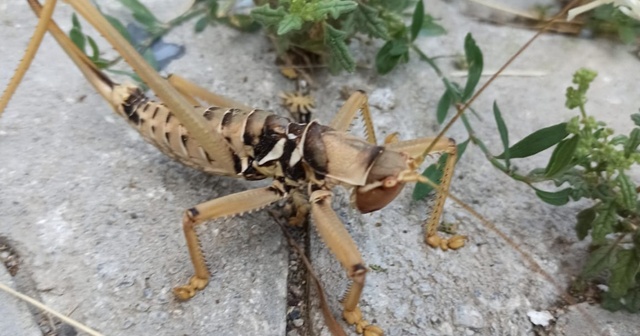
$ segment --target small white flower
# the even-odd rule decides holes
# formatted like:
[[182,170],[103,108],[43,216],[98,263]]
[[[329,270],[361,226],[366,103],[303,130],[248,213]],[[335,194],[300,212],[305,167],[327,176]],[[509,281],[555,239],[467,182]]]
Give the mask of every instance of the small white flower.
[[595,9],[595,8],[603,5],[612,3],[624,14],[636,20],[640,21],[640,0],[597,0],[581,6],[569,10],[567,18],[568,22],[572,20],[577,16],[588,11]]

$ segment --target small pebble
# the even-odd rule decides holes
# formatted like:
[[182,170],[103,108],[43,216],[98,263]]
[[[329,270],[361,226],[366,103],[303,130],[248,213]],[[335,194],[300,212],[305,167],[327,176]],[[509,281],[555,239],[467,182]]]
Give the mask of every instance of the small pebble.
[[532,311],[534,310],[527,312],[527,315],[532,323],[535,325],[543,326],[544,327],[548,326],[550,321],[554,319],[554,317],[547,311]]
[[369,94],[368,99],[369,104],[378,108],[382,110],[390,110],[394,108],[396,103],[395,101],[396,99],[395,95],[390,88],[380,88],[374,90]]
[[456,308],[454,312],[454,325],[459,326],[470,328],[479,329],[484,327],[484,321],[483,317],[480,313],[475,307],[468,305],[461,305]]

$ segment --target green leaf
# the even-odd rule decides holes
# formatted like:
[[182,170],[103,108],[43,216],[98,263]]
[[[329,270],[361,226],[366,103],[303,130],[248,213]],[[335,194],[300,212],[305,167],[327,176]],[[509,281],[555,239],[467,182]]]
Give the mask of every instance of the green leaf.
[[430,15],[425,15],[424,21],[421,29],[420,30],[420,35],[425,36],[438,36],[442,35],[446,33],[446,29],[439,24],[435,22],[435,19]]
[[82,28],[79,20],[76,14],[77,13],[72,13],[72,27],[79,30],[81,33],[82,29]]
[[469,73],[462,97],[462,101],[467,101],[473,94],[482,74],[483,66],[483,56],[481,51],[476,44],[476,43],[471,34],[470,33],[466,36],[464,45],[466,61],[469,67]]
[[411,34],[411,40],[412,42],[416,39],[422,28],[425,15],[424,9],[424,5],[422,0],[418,0],[415,7],[413,14],[411,26],[410,30]]
[[283,35],[291,31],[298,30],[302,28],[303,21],[301,17],[297,15],[293,14],[286,14],[282,19],[278,25],[277,34],[279,35]]
[[614,298],[610,293],[606,292],[605,294],[604,292],[603,298],[601,304],[602,308],[603,308],[609,311],[616,312],[624,308],[625,306],[623,303],[621,298]]
[[597,215],[595,219],[592,224],[592,229],[591,233],[592,239],[595,244],[603,244],[606,240],[606,235],[607,235],[613,232],[613,227],[616,222],[616,210],[615,206],[613,202],[610,202],[603,205],[597,209]]
[[142,24],[148,28],[152,28],[156,27],[161,24],[158,19],[154,15],[148,8],[137,0],[119,0],[123,5],[130,9],[135,20]]
[[325,1],[315,3],[313,10],[317,13],[322,16],[329,14],[333,19],[337,19],[343,14],[350,12],[354,10],[358,7],[358,3],[354,1],[344,0],[323,0]]
[[465,152],[468,145],[470,141],[470,139],[467,139],[467,140],[457,145],[457,149],[456,153],[457,153],[456,163],[459,161]]
[[449,89],[447,89],[442,96],[439,101],[437,107],[437,123],[442,124],[446,118],[448,112],[453,103],[453,96],[451,93]]
[[635,113],[631,115],[631,119],[632,119],[636,126],[640,126],[640,113]]
[[563,140],[559,143],[553,152],[546,168],[545,169],[545,177],[551,177],[557,174],[567,168],[571,163],[579,141],[579,135],[574,135],[573,137]]
[[637,148],[640,144],[640,129],[638,128],[634,128],[631,132],[629,136],[629,138],[624,146],[624,155],[628,158],[632,153],[636,152]]
[[397,41],[397,43],[392,44],[392,48],[389,50],[389,54],[393,56],[396,56],[401,57],[407,54],[408,50],[408,46],[407,44],[402,42],[403,41]]
[[103,14],[103,15],[116,30],[132,45],[133,45],[133,41],[130,34],[129,33],[123,24],[117,19],[116,18],[109,15]]
[[389,40],[390,38],[385,21],[379,16],[379,11],[375,8],[362,3],[358,5],[358,9],[355,14],[358,22],[357,26],[362,32],[367,34],[373,37],[376,37],[385,40]]
[[581,276],[586,279],[594,277],[598,275],[603,271],[608,268],[613,264],[614,260],[614,252],[616,248],[609,245],[604,245],[591,252],[589,256],[586,264],[582,271]]
[[409,0],[394,0],[392,1],[374,1],[376,2],[383,6],[389,11],[397,13],[401,13],[405,11],[411,5],[413,1]]
[[[531,134],[509,148],[510,156],[512,158],[525,158],[536,154],[556,144],[566,137],[568,133],[566,130],[567,123],[560,123],[549,127],[541,129]],[[504,153],[503,153],[495,157],[499,159],[504,159]]]
[[576,216],[577,221],[575,229],[579,240],[584,240],[588,234],[590,229],[592,228],[592,224],[596,216],[595,208],[591,207],[583,210],[579,212]]
[[617,145],[625,145],[627,142],[629,138],[628,136],[624,135],[615,135],[609,142],[609,144],[616,146]]
[[399,62],[408,58],[408,45],[404,41],[396,40],[391,40],[384,44],[382,48],[378,51],[375,62],[376,66],[377,72],[384,75],[390,72]]
[[272,9],[269,4],[265,4],[265,5],[257,7],[252,10],[250,14],[253,19],[262,24],[266,26],[274,26],[278,24],[287,14],[286,10],[282,7],[278,7],[277,9]]
[[[443,167],[445,163],[447,155],[443,154],[437,163],[429,165],[423,172],[422,175],[437,184],[439,184],[441,177],[442,179],[443,171],[438,167]],[[425,184],[421,183],[416,183],[412,196],[414,200],[420,200],[425,198],[433,189],[430,185]]]
[[620,39],[623,43],[631,45],[631,44],[635,43],[637,36],[636,32],[632,26],[624,25],[618,25],[618,35]]
[[508,130],[506,125],[502,117],[501,113],[497,104],[498,103],[494,101],[493,107],[494,115],[500,136],[503,144],[504,150],[503,155],[507,169],[509,169],[510,165],[510,156],[509,145]]
[[209,22],[209,18],[206,14],[205,16],[201,17],[196,23],[194,27],[195,32],[198,33],[202,32],[207,26]]
[[636,187],[634,184],[624,172],[619,172],[618,176],[616,177],[616,181],[620,189],[620,193],[622,200],[622,205],[625,209],[633,211],[636,209],[638,200],[637,197]]
[[623,298],[625,302],[625,308],[631,313],[638,313],[640,310],[640,287],[636,286],[629,291]]
[[611,269],[611,276],[609,280],[609,284],[610,288],[609,292],[613,298],[619,298],[626,294],[629,289],[635,285],[635,279],[640,269],[640,260],[632,250],[618,250],[616,257],[616,262]]
[[[428,166],[422,174],[424,176],[435,183],[439,184],[444,172],[443,171],[449,154],[443,154],[439,159],[437,163]],[[421,183],[416,183],[412,196],[414,200],[420,200],[425,198],[433,189],[430,185],[425,184]],[[464,142],[457,145],[457,157],[456,162],[460,160],[466,149],[469,142],[469,139]]]
[[352,57],[345,42],[346,33],[340,30],[334,28],[330,25],[324,22],[325,32],[325,43],[331,51],[331,58],[337,60],[341,67],[349,72],[353,72],[355,69],[355,62]]
[[552,205],[560,206],[566,204],[569,200],[569,196],[571,193],[572,189],[568,188],[555,192],[550,192],[541,190],[534,187],[535,192],[538,197],[545,202]]
[[70,30],[69,35],[69,37],[76,46],[83,52],[85,52],[86,38],[86,36],[82,33],[83,32],[75,27],[74,27]]
[[98,61],[99,59],[99,49],[96,42],[95,43],[94,39],[89,36],[86,36],[88,42],[92,51],[90,58],[94,63]]

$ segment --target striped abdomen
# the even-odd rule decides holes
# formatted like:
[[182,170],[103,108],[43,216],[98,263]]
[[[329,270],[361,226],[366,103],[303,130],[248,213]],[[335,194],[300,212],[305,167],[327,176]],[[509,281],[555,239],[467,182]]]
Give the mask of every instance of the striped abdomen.
[[263,110],[254,110],[248,111],[232,108],[210,107],[194,107],[194,111],[203,115],[210,124],[213,132],[219,133],[226,143],[233,159],[233,171],[224,170],[227,165],[220,163],[217,158],[209,156],[165,105],[157,102],[151,101],[140,90],[134,90],[117,108],[118,112],[127,118],[139,131],[145,139],[156,146],[165,154],[188,166],[213,174],[241,177],[251,181],[270,177],[278,179],[286,185],[293,186],[310,179],[323,180],[325,176],[350,185],[363,185],[369,170],[375,159],[383,152],[383,147],[372,145],[361,139],[313,122],[306,124],[295,123],[288,119]]

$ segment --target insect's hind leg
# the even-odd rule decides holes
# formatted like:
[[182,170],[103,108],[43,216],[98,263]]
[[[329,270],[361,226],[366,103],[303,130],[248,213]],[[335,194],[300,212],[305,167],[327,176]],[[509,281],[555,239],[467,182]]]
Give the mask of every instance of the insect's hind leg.
[[277,184],[268,187],[250,190],[218,198],[198,205],[185,211],[183,218],[183,228],[189,252],[194,269],[195,275],[191,277],[188,284],[174,288],[173,292],[178,299],[183,300],[187,300],[194,296],[197,291],[205,288],[209,281],[210,275],[195,228],[198,225],[208,220],[233,216],[242,214],[252,210],[259,209],[283,198],[287,195]]
[[[436,203],[430,217],[425,224],[425,242],[432,247],[439,247],[444,250],[451,249],[457,249],[465,245],[466,236],[456,235],[448,239],[441,237],[437,231],[442,214],[453,175],[455,164],[457,160],[457,148],[454,140],[449,138],[441,138],[433,147],[430,153],[443,153],[447,155],[441,181],[432,181],[436,183],[440,182],[440,190],[437,191]],[[424,159],[422,156],[425,149],[429,147],[436,138],[420,138],[412,140],[403,141],[387,145],[387,148],[407,153],[413,158],[418,161],[417,165],[421,164]]]

